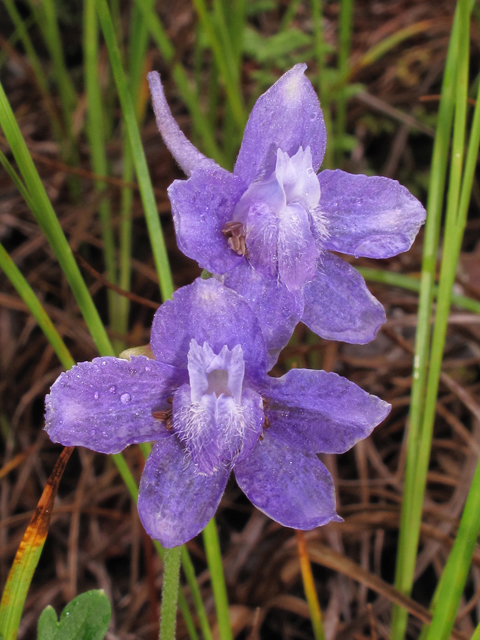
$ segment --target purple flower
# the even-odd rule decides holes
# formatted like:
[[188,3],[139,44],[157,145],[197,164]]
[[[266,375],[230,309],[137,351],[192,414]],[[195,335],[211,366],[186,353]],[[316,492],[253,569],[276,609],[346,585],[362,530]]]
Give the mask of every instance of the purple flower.
[[232,469],[241,488],[255,506],[284,526],[308,530],[336,519],[333,480],[317,456],[317,452],[342,453],[366,436],[388,415],[391,406],[334,373],[294,369],[279,379],[268,377],[268,352],[261,328],[248,303],[239,295],[213,279],[199,280],[181,289],[155,313],[151,334],[152,360],[140,355],[127,360],[104,356],[81,364],[60,375],[46,399],[46,429],[53,442],[84,446],[102,453],[117,453],[130,444],[149,441],[155,442],[141,478],[138,506],[140,517],[148,534],[167,547],[179,546],[200,532],[215,513]]
[[[224,283],[241,293],[252,305],[264,330],[272,359],[285,344],[285,323],[294,326],[300,319],[323,338],[364,344],[373,339],[385,318],[383,307],[370,293],[358,272],[330,251],[373,258],[387,258],[408,250],[426,217],[422,204],[396,181],[387,178],[348,174],[340,170],[326,170],[317,175],[324,156],[326,133],[321,108],[313,87],[304,74],[306,64],[297,64],[280,78],[256,103],[250,115],[233,173],[228,172],[200,153],[181,133],[167,105],[158,73],[149,73],[149,80],[158,127],[166,144],[189,179],[174,181],[169,190],[178,244],[181,250],[210,272],[224,275]],[[269,299],[270,309],[265,309],[265,299]]]

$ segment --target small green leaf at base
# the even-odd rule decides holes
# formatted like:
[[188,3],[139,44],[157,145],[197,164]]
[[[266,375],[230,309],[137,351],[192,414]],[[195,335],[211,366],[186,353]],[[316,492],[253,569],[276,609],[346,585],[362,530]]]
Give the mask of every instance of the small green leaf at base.
[[45,608],[40,616],[38,623],[38,631],[37,636],[38,640],[55,640],[55,639],[59,625],[57,618],[57,615],[53,607],[49,605]]
[[46,607],[39,618],[37,640],[103,640],[108,628],[111,616],[111,606],[103,590],[92,590],[76,597],[64,608],[58,622],[55,610],[50,606]]

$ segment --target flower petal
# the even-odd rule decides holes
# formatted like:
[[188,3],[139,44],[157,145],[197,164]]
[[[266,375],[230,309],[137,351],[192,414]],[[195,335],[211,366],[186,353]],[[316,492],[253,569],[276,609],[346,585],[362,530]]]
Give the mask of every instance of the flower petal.
[[335,495],[333,479],[314,453],[306,448],[299,447],[283,438],[279,429],[272,425],[265,433],[263,440],[258,441],[249,457],[235,465],[234,470],[238,485],[254,505],[274,520],[284,526],[300,529],[312,529],[333,520],[340,521],[335,510]]
[[297,153],[291,158],[280,150],[277,153],[277,163],[275,172],[277,180],[284,188],[287,203],[298,202],[304,205],[307,210],[315,209],[318,205],[320,197],[320,187],[317,175],[312,167],[312,160],[310,146],[304,150],[301,146]]
[[173,429],[189,454],[192,462],[202,474],[211,475],[219,470],[222,464],[222,452],[219,445],[219,428],[216,418],[216,411],[217,399],[215,394],[204,395],[199,402],[192,402],[191,389],[188,384],[184,384],[175,393],[173,399]]
[[285,210],[280,215],[280,221],[278,233],[278,268],[280,279],[290,292],[302,288],[304,284],[314,277],[318,250],[310,226],[310,218],[304,206],[299,203],[293,203],[286,206]]
[[167,190],[171,201],[177,241],[180,250],[189,257],[197,261],[201,267],[215,273],[224,273],[244,261],[243,256],[239,256],[230,248],[222,231],[226,223],[232,220],[235,206],[246,188],[243,182],[237,177],[219,167],[208,171],[199,169],[194,172],[189,180],[175,180]]
[[374,339],[380,327],[386,320],[384,308],[369,291],[363,278],[353,267],[340,258],[325,251],[318,261],[317,271],[313,280],[307,283],[304,289],[305,308],[303,313],[302,320],[310,329],[323,338],[357,344],[365,344]]
[[241,177],[248,184],[261,177],[268,175],[275,170],[278,148],[285,152],[292,158],[301,146],[305,149],[310,146],[314,171],[318,171],[323,159],[326,143],[326,133],[323,116],[317,96],[310,82],[304,75],[306,64],[297,64],[283,75],[277,82],[258,99],[251,113],[245,129],[244,137],[234,170],[235,174]]
[[191,460],[201,474],[211,475],[221,468],[231,468],[236,458],[242,458],[249,454],[261,434],[264,422],[263,400],[259,394],[248,388],[243,391],[241,405],[236,403],[232,397],[223,395],[217,398],[214,394],[204,395],[200,402],[192,402],[189,384],[185,384],[176,391],[173,400],[173,428],[189,455]]
[[391,406],[377,397],[369,394],[353,383],[334,373],[316,370],[293,369],[280,378],[269,378],[268,387],[260,391],[265,401],[265,413],[270,422],[282,435],[288,441],[311,450],[315,453],[343,453],[351,448],[358,441],[368,436],[377,425],[383,421],[390,411]]
[[248,258],[253,267],[260,272],[266,277],[277,280],[277,252],[278,230],[279,225],[276,213],[266,203],[258,202],[251,205],[248,213],[246,227],[246,240],[248,252]]
[[200,345],[207,342],[215,354],[219,353],[225,345],[231,350],[238,344],[242,347],[246,375],[254,378],[265,373],[267,365],[267,349],[259,324],[246,300],[232,290],[222,285],[214,279],[203,280],[199,278],[193,283],[183,287],[173,294],[173,300],[166,300],[156,313],[153,322],[151,336],[151,348],[157,360],[178,367],[187,368],[187,356],[192,338]]
[[101,453],[118,453],[128,445],[141,442],[152,441],[167,435],[165,424],[153,418],[152,411],[170,409],[167,398],[172,395],[172,390],[186,381],[186,372],[143,357],[132,357],[130,361],[111,357],[96,358],[91,362],[84,362],[61,374],[54,384],[46,398],[46,430],[53,442],[59,442],[66,446],[83,446]]
[[201,168],[208,168],[219,167],[216,163],[202,154],[185,136],[181,130],[173,117],[165,97],[160,77],[157,71],[152,71],[147,76],[152,97],[152,101],[158,128],[166,145],[181,168],[187,175],[191,175],[194,169]]
[[187,459],[184,449],[175,434],[158,441],[147,459],[140,483],[138,505],[139,516],[148,535],[157,540],[166,548],[182,545],[200,532],[214,515],[224,491],[230,474],[230,469],[221,468],[216,474],[208,476],[199,474],[194,464]]
[[289,292],[287,288],[276,279],[265,277],[246,263],[227,273],[224,277],[224,284],[234,290],[247,300],[258,320],[267,344],[269,359],[268,370],[274,365],[280,352],[288,343],[295,327],[301,318],[303,310],[303,294],[299,291]]
[[234,459],[238,461],[242,460],[249,456],[253,448],[261,435],[265,419],[263,398],[257,392],[247,387],[243,392],[242,397],[241,438],[240,446],[237,450],[238,456]]
[[354,255],[375,258],[388,258],[409,249],[420,227],[425,221],[425,210],[421,203],[403,186],[396,181],[383,177],[373,177],[349,174],[340,170],[326,170],[318,174],[321,191],[319,207],[326,219],[328,236],[323,245],[328,249]]

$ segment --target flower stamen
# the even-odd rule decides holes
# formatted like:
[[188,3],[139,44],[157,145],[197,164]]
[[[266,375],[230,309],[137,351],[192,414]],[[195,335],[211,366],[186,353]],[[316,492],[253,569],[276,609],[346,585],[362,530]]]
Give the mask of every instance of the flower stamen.
[[163,410],[152,411],[152,416],[154,419],[164,423],[167,430],[173,430],[172,417],[172,409],[161,411]]
[[246,245],[245,229],[242,223],[238,221],[231,221],[226,223],[225,227],[221,231],[224,236],[226,237],[228,245],[233,251],[239,255],[248,256],[248,251]]

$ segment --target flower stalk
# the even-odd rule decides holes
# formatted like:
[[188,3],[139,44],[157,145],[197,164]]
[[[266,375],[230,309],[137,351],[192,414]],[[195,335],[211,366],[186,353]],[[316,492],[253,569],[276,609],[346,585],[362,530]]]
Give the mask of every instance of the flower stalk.
[[164,570],[161,611],[159,640],[175,640],[176,619],[179,589],[181,554],[182,547],[175,547],[164,551]]

